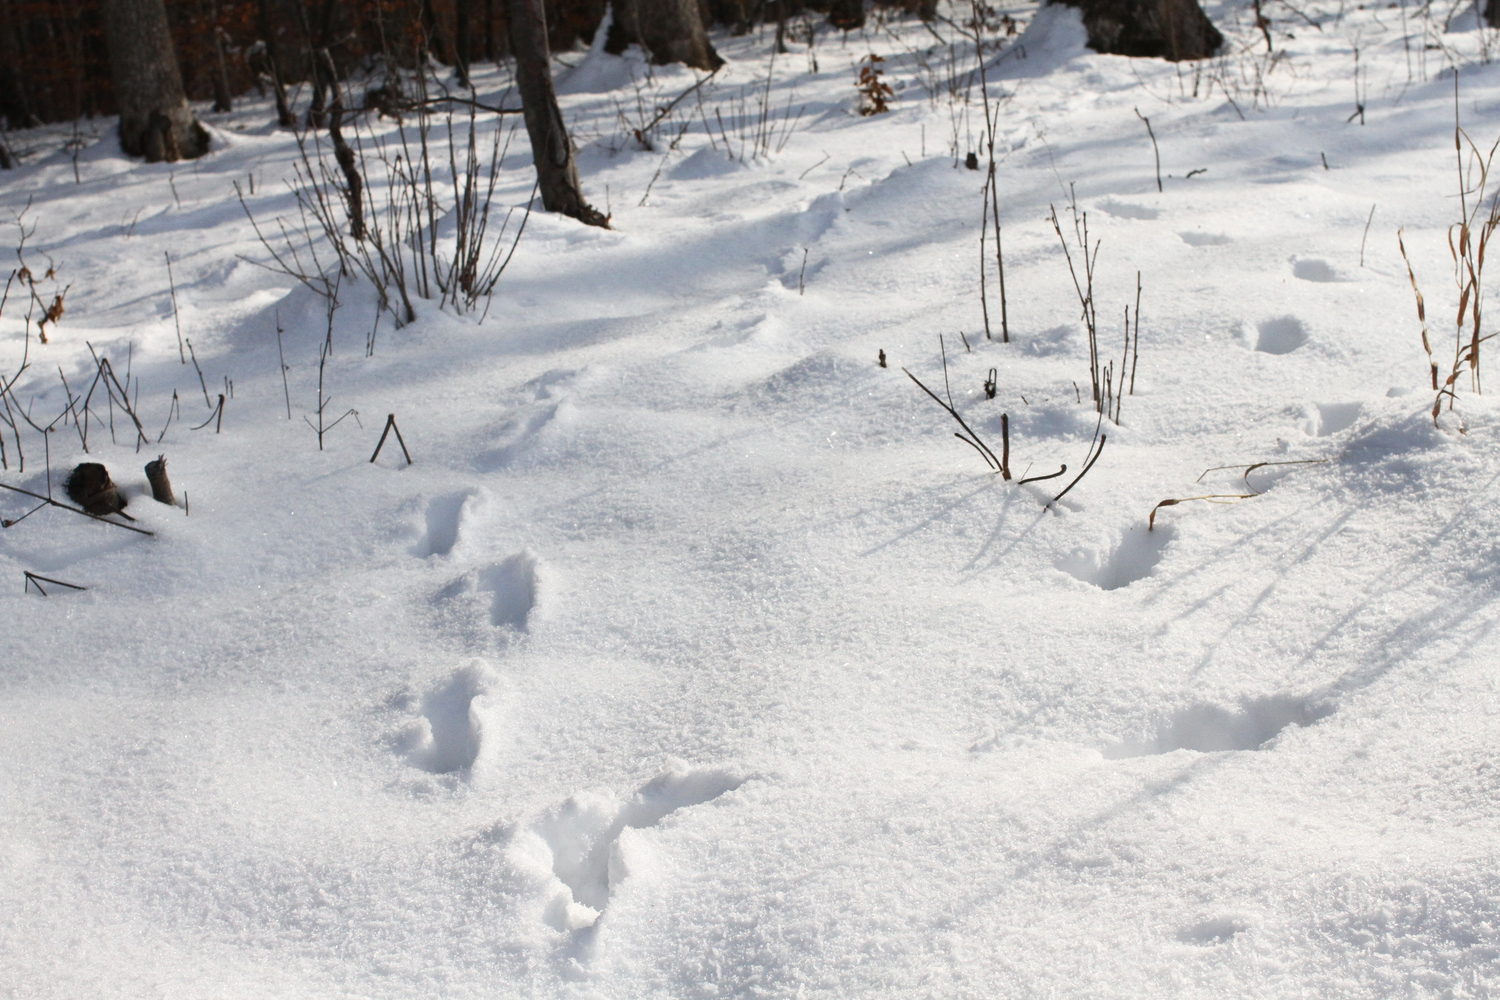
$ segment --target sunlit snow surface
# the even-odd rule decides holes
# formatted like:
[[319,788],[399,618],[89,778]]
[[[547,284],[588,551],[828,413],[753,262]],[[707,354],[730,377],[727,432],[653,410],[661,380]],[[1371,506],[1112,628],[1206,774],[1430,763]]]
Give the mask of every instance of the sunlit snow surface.
[[[1002,344],[992,273],[988,341],[978,295],[981,172],[954,163],[978,143],[984,113],[945,89],[973,60],[899,16],[846,39],[824,32],[775,60],[771,104],[803,110],[779,154],[731,163],[715,118],[755,106],[773,35],[714,39],[730,63],[647,152],[626,128],[691,85],[692,73],[575,51],[557,69],[589,199],[614,213],[611,232],[536,213],[482,323],[419,300],[415,325],[378,324],[369,285],[345,283],[325,382],[330,416],[356,409],[318,448],[312,429],[324,307],[307,289],[271,271],[230,183],[261,221],[290,216],[294,144],[261,101],[207,121],[216,151],[196,163],[148,166],[122,158],[104,121],[73,167],[66,127],[11,135],[27,163],[0,178],[0,217],[26,211],[30,266],[54,262],[68,309],[17,384],[13,403],[50,422],[91,380],[90,344],[132,380],[152,445],[134,451],[126,417],[93,400],[89,459],[107,463],[150,538],[46,509],[0,532],[4,653],[0,702],[0,995],[24,997],[1487,997],[1500,975],[1497,412],[1464,378],[1439,429],[1397,227],[1426,298],[1435,356],[1448,371],[1457,303],[1446,228],[1458,218],[1453,72],[1464,128],[1486,150],[1500,128],[1497,40],[1416,9],[1272,6],[1274,66],[1246,8],[1210,6],[1233,52],[1201,67],[1091,55],[1066,16],[1024,33],[992,72],[1011,344]],[[1140,366],[1100,460],[1059,505],[1044,505],[1083,465],[1096,424],[1078,302],[1047,209],[1071,233],[1070,190],[1100,245],[1095,283],[1102,352],[1116,363],[1141,272]],[[24,472],[7,428],[5,483],[43,493],[85,456],[71,421],[43,439],[23,422]],[[956,407],[993,448],[1007,413],[1015,473],[1068,475],[1019,487],[995,476],[901,368],[942,392],[941,335]],[[896,91],[889,115],[859,116],[854,62],[875,51]],[[496,205],[524,206],[534,182],[522,131],[498,180]],[[13,287],[0,324],[3,370],[21,364],[26,296]],[[162,452],[191,514],[144,497],[143,464]],[[181,363],[164,255],[172,255],[181,323],[205,375]],[[370,452],[392,412],[415,461]],[[90,588],[23,594],[23,569]],[[221,432],[197,426],[232,379]],[[6,495],[0,517],[19,518],[28,498]],[[1160,146],[1163,193],[1139,109]],[[1255,493],[1219,504],[1159,500]],[[480,97],[509,101],[492,71]]]

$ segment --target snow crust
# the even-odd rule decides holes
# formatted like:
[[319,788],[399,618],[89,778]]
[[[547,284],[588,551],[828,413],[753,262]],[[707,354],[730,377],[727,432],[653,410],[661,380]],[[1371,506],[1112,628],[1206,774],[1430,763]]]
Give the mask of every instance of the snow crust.
[[[15,388],[39,424],[59,414],[94,370],[89,345],[129,375],[154,444],[137,453],[123,427],[25,432],[0,481],[41,493],[83,459],[108,465],[148,538],[50,508],[0,531],[4,662],[0,674],[0,991],[9,996],[484,997],[1480,997],[1500,979],[1497,410],[1465,381],[1439,428],[1397,229],[1402,226],[1442,365],[1453,351],[1454,65],[1463,127],[1485,149],[1500,129],[1493,35],[1408,8],[1317,5],[1273,15],[1274,57],[1244,8],[1208,5],[1232,49],[1199,68],[1088,53],[1071,11],[1043,11],[991,65],[1011,344],[1000,343],[992,261],[987,340],[978,295],[981,172],[963,169],[984,117],[942,83],[973,66],[901,16],[770,59],[771,34],[714,38],[727,66],[647,152],[625,128],[695,83],[692,72],[594,52],[561,55],[558,74],[588,196],[613,214],[609,232],[537,212],[483,322],[417,300],[418,322],[395,330],[366,284],[345,284],[325,380],[342,422],[319,451],[312,429],[324,306],[307,288],[271,271],[230,183],[260,219],[290,216],[294,142],[253,97],[213,116],[214,153],[190,164],[148,166],[123,158],[104,123],[74,164],[62,128],[12,135],[26,162],[0,179],[0,216],[35,225],[26,260],[54,262],[68,309]],[[1098,419],[1088,399],[1088,347],[1048,204],[1070,231],[1070,193],[1100,246],[1095,284],[1104,355],[1115,359],[1141,272],[1140,367],[1098,464],[1059,504],[1047,502],[1082,466]],[[993,447],[1008,413],[1013,469],[1069,475],[1020,487],[994,476],[901,369],[941,387],[940,334],[956,408]],[[731,160],[713,114],[751,108],[769,70],[785,148]],[[854,63],[876,51],[896,94],[890,114],[860,117]],[[534,182],[522,129],[499,177],[496,205],[525,206]],[[151,502],[140,466],[163,451],[186,510]],[[13,288],[0,325],[5,372],[22,357],[25,299]],[[163,254],[172,256],[181,328],[205,374],[181,363]],[[392,412],[416,462],[373,446]],[[89,589],[23,593],[23,569]],[[221,431],[197,425],[232,379]],[[504,72],[488,70],[480,98],[506,100]],[[1157,502],[1208,494],[1254,494],[1221,504]],[[18,519],[27,498],[7,493],[0,516]],[[175,390],[184,410],[155,445]]]

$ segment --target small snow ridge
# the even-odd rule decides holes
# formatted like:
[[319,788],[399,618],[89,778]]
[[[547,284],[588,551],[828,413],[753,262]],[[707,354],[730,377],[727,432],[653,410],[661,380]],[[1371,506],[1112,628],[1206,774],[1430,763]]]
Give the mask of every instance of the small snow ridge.
[[1075,349],[1078,338],[1076,329],[1072,325],[1064,324],[1042,331],[1027,339],[1022,346],[1029,353],[1044,357],[1068,353]]
[[1144,743],[1125,742],[1105,750],[1105,757],[1116,759],[1167,753],[1183,749],[1204,752],[1260,750],[1289,726],[1306,727],[1332,714],[1336,707],[1332,702],[1310,697],[1278,695],[1245,701],[1236,709],[1227,709],[1213,704],[1197,704],[1179,712],[1161,729],[1155,740]]
[[492,593],[491,620],[494,625],[526,631],[529,617],[535,606],[537,598],[536,558],[528,552],[521,552],[478,573],[478,589]]
[[1247,929],[1245,924],[1229,918],[1218,918],[1204,921],[1178,931],[1176,935],[1177,939],[1184,943],[1202,945],[1214,945],[1228,942],[1233,936]]
[[1309,337],[1304,325],[1300,319],[1292,316],[1285,316],[1267,320],[1258,324],[1258,337],[1254,349],[1259,352],[1278,355],[1289,354],[1304,345]]
[[700,180],[719,177],[748,169],[745,165],[731,158],[723,152],[709,147],[703,147],[685,158],[667,173],[670,180]]
[[1223,234],[1196,232],[1180,232],[1178,237],[1191,246],[1198,247],[1227,245],[1232,242],[1231,238]]
[[426,513],[426,531],[413,549],[413,554],[422,558],[448,555],[457,543],[466,505],[475,495],[473,491],[464,491],[435,498],[429,502]]
[[658,774],[623,804],[605,792],[575,794],[531,827],[550,849],[552,872],[567,887],[571,898],[558,895],[546,909],[546,921],[559,930],[578,930],[592,925],[608,903],[610,892],[630,871],[630,851],[622,849],[622,839],[629,831],[654,827],[677,810],[705,803],[740,787],[747,778],[725,770],[677,767]]
[[445,774],[471,767],[478,755],[483,737],[482,708],[497,679],[492,670],[483,660],[475,660],[457,671],[443,684],[422,697],[420,704],[420,718],[405,731],[403,738],[407,759],[414,765],[434,774]]
[[1109,551],[1103,551],[1078,548],[1056,563],[1057,568],[1079,580],[1105,590],[1116,590],[1127,586],[1152,574],[1174,534],[1171,526],[1160,526],[1149,532],[1145,524],[1136,524],[1127,529],[1121,541]]
[[1329,436],[1340,432],[1355,424],[1362,411],[1362,403],[1343,403],[1341,404],[1318,404],[1309,408],[1308,417],[1304,425],[1311,436]]
[[1138,220],[1153,220],[1159,218],[1159,209],[1110,200],[1100,203],[1099,207],[1108,214],[1117,217]]
[[1339,274],[1333,267],[1325,261],[1320,259],[1309,258],[1307,259],[1298,259],[1293,262],[1293,273],[1296,278],[1306,281],[1324,283],[1341,281]]

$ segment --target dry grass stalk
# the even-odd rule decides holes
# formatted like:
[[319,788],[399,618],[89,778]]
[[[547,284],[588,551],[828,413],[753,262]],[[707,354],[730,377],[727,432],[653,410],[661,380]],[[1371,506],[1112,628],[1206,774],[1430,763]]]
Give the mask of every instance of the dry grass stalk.
[[1167,499],[1160,502],[1153,508],[1148,519],[1148,531],[1154,530],[1154,524],[1157,513],[1161,508],[1172,506],[1191,501],[1202,501],[1218,503],[1230,503],[1260,495],[1256,493],[1248,494],[1224,494],[1202,495],[1190,497]]

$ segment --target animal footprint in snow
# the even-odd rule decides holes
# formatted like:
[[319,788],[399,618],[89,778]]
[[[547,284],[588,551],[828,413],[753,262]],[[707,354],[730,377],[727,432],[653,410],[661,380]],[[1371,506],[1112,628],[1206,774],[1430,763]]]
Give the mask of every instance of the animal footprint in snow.
[[537,440],[561,414],[564,424],[575,410],[568,404],[566,390],[576,379],[578,372],[565,370],[547,372],[523,387],[532,392],[532,400],[524,404],[504,422],[497,433],[494,445],[477,458],[477,467],[484,472],[494,472],[510,466],[528,450],[534,447]]
[[1342,281],[1341,277],[1335,269],[1324,260],[1311,258],[1293,260],[1293,274],[1297,279],[1319,283],[1326,283]]
[[607,905],[612,890],[634,871],[650,867],[651,842],[637,832],[657,826],[663,819],[681,809],[705,803],[740,787],[748,778],[722,769],[692,769],[677,765],[656,776],[623,802],[606,790],[576,794],[538,819],[519,835],[512,847],[521,863],[544,864],[560,884],[545,908],[544,919],[557,930],[577,930],[592,926]]
[[1126,528],[1118,542],[1099,548],[1076,548],[1054,565],[1078,580],[1106,590],[1120,589],[1151,575],[1175,534],[1169,526],[1159,525],[1153,530],[1147,530],[1147,524],[1138,523]]
[[521,552],[478,573],[478,588],[491,594],[491,620],[494,625],[527,631],[529,618],[537,602],[537,560],[528,552]]
[[1246,923],[1230,918],[1217,918],[1204,921],[1177,931],[1176,938],[1183,943],[1201,945],[1214,945],[1226,943],[1237,934],[1247,929]]
[[1357,421],[1362,411],[1362,403],[1314,404],[1302,409],[1303,428],[1310,436],[1331,436],[1349,428]]
[[432,498],[428,504],[425,516],[425,531],[413,549],[413,554],[421,558],[449,555],[459,540],[462,527],[481,499],[477,491],[469,490]]
[[492,625],[518,632],[528,631],[539,601],[539,585],[538,560],[530,551],[523,551],[495,564],[466,573],[444,586],[434,598],[434,605],[466,598],[487,597],[487,614]]
[[488,729],[493,727],[492,698],[500,682],[486,661],[476,659],[455,672],[442,683],[423,695],[417,705],[419,716],[402,734],[401,742],[408,760],[414,765],[434,774],[446,774],[470,768],[479,757]]
[[1254,344],[1254,351],[1279,355],[1291,353],[1305,344],[1310,338],[1301,319],[1291,316],[1284,316],[1260,322],[1257,327],[1258,336]]
[[1320,696],[1273,695],[1243,701],[1232,710],[1214,704],[1198,703],[1179,711],[1161,725],[1155,738],[1144,741],[1123,741],[1105,749],[1104,755],[1112,760],[1186,750],[1202,752],[1247,751],[1261,750],[1287,728],[1311,726],[1332,714],[1337,705]]

